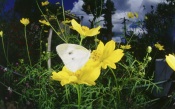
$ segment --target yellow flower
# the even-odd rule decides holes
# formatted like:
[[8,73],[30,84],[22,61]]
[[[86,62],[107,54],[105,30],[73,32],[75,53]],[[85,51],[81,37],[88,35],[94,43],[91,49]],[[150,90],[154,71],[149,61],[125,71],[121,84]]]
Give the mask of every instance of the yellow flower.
[[174,56],[171,54],[167,55],[169,56],[166,55],[166,61],[169,66],[175,71],[175,56]]
[[89,29],[88,27],[84,26],[82,26],[79,24],[73,19],[72,21],[71,19],[72,28],[78,32],[82,37],[90,36],[94,36],[100,33],[99,31],[101,27],[99,26],[95,28]]
[[98,78],[100,74],[100,68],[97,63],[95,63],[89,60],[81,69],[76,71],[75,73],[73,72],[72,72],[65,67],[63,67],[62,71],[57,72],[59,73],[55,72],[52,72],[52,76],[51,77],[53,80],[60,81],[62,86],[66,85],[67,84],[85,84],[91,86],[91,85],[95,85],[95,80],[98,79]]
[[131,47],[131,45],[127,45],[129,44],[125,45],[121,45],[120,48],[123,49],[130,49]]
[[50,23],[45,20],[39,20],[39,22],[48,26],[50,26]]
[[3,31],[0,31],[0,37],[3,37]]
[[115,43],[112,39],[111,41],[107,42],[105,46],[101,41],[100,41],[99,45],[98,45],[96,50],[93,50],[92,54],[91,52],[91,56],[90,58],[94,61],[98,62],[103,69],[106,69],[107,67],[108,66],[114,69],[116,69],[116,67],[115,62],[116,64],[119,60],[120,61],[124,54],[122,49],[116,49],[115,51]]
[[24,25],[25,25],[25,26],[29,24],[30,22],[28,18],[23,18],[19,21]]
[[164,46],[160,44],[157,42],[155,45],[155,47],[161,51],[162,50],[164,50]]
[[48,5],[50,3],[47,1],[43,2],[41,2],[41,5],[44,6]]
[[128,18],[134,18],[134,14],[132,12],[128,12],[127,14]]

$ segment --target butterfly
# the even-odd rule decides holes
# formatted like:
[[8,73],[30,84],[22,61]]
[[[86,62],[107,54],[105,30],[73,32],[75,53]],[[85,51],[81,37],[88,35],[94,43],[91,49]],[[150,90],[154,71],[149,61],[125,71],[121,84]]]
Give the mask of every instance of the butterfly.
[[90,50],[88,50],[84,47],[79,45],[73,44],[61,44],[57,46],[56,45],[56,49],[57,53],[63,62],[67,69],[68,69],[73,72],[75,72],[82,67],[83,67],[88,60],[90,56]]

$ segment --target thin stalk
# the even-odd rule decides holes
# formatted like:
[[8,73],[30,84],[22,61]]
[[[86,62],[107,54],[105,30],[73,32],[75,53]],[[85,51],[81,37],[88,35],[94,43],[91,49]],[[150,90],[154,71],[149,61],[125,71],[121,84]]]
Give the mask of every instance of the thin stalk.
[[[67,41],[59,35],[55,28],[50,24],[50,26],[53,30],[60,38],[61,40],[67,43]],[[44,16],[44,18],[48,23],[49,21],[44,14],[41,9],[37,1],[36,1],[38,8],[43,16]]]
[[81,37],[79,44],[80,45],[82,45],[82,42],[85,37],[86,36],[82,36],[81,34],[80,39]]
[[4,55],[7,63],[8,65],[9,63],[5,50],[4,43],[3,35],[2,37],[2,43]]
[[[21,96],[22,96],[24,95],[12,89],[12,93],[13,92]],[[8,88],[9,87],[0,81],[0,85],[1,83],[4,87]]]
[[81,38],[79,45],[82,45],[83,38]]
[[68,90],[69,92],[67,85],[65,85],[66,97],[68,104],[70,104],[69,98],[69,94]]
[[117,79],[115,74],[113,70],[109,67],[109,68],[113,75],[116,83],[117,85]]
[[29,54],[28,43],[26,33],[26,27],[25,25],[24,30],[25,36],[24,34],[25,38],[26,46],[28,57],[30,65],[32,65],[31,62],[30,55]]
[[51,47],[52,33],[53,31],[51,27],[49,31],[48,42],[48,46],[47,51],[49,54],[48,65],[48,69],[51,69]]
[[39,48],[40,52],[40,56],[39,63],[41,68],[41,66],[42,60],[41,62],[42,58],[41,60],[42,56],[41,57],[42,53],[42,41],[41,37],[43,28],[43,25],[42,28],[40,32],[40,50]]
[[[61,25],[60,25],[57,17],[56,16],[56,21],[58,25],[59,30],[60,28],[61,36],[62,34],[65,39],[66,44],[68,42],[65,36],[64,32],[62,32],[62,30]],[[63,26],[66,26],[63,24],[62,22]]]
[[[63,0],[62,1],[62,5],[63,17],[64,22],[65,20],[65,15],[64,4]],[[66,30],[66,26],[64,24],[64,30]]]
[[77,89],[78,98],[77,103],[78,101],[78,109],[80,109],[81,101],[81,89],[82,89],[80,85],[75,85],[76,91]]

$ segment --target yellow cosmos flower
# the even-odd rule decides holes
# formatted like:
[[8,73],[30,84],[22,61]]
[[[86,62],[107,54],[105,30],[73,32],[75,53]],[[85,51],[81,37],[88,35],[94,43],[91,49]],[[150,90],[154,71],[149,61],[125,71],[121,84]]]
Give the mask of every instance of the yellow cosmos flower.
[[175,71],[175,56],[174,56],[171,54],[167,55],[169,56],[166,55],[166,61],[169,66]]
[[160,44],[157,42],[155,45],[155,47],[161,51],[162,50],[164,50],[164,46]]
[[19,21],[24,25],[25,25],[25,26],[29,24],[30,22],[28,18],[23,18]]
[[0,37],[3,37],[3,31],[0,31]]
[[115,43],[112,39],[111,41],[107,42],[105,46],[101,41],[100,41],[99,45],[98,45],[96,50],[93,50],[92,54],[91,52],[91,57],[90,57],[93,61],[97,61],[103,69],[106,69],[107,67],[108,66],[114,69],[116,69],[116,67],[115,62],[116,64],[119,60],[120,61],[124,54],[122,49],[116,49],[115,51]]
[[41,2],[41,5],[44,6],[48,5],[50,3],[47,1],[43,2]]
[[59,73],[55,72],[52,72],[52,76],[51,77],[53,80],[60,81],[62,86],[66,85],[67,84],[85,84],[91,86],[91,85],[95,85],[95,80],[98,79],[98,78],[100,74],[100,68],[97,63],[95,63],[89,60],[82,68],[74,73],[75,72],[72,72],[65,67],[63,67],[62,71],[58,72]]
[[48,26],[50,26],[50,23],[45,20],[39,20],[39,22]]
[[127,14],[128,18],[134,18],[134,14],[132,12],[128,12]]
[[129,44],[125,45],[121,45],[120,48],[123,49],[130,49],[131,47],[131,45],[127,45]]
[[89,29],[88,27],[84,26],[82,26],[79,24],[73,19],[72,21],[71,19],[72,28],[78,32],[82,37],[90,36],[94,36],[100,33],[99,31],[101,27],[99,26],[95,28]]

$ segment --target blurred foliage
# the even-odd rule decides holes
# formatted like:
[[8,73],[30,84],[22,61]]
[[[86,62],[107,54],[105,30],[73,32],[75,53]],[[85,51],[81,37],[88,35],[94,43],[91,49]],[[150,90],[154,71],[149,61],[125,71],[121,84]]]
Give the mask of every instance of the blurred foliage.
[[175,50],[173,50],[175,45],[174,38],[172,37],[175,37],[175,31],[173,30],[175,27],[175,14],[174,16],[175,10],[175,1],[173,0],[167,0],[168,3],[162,3],[158,4],[157,8],[155,10],[153,7],[151,13],[146,14],[146,16],[149,18],[145,20],[146,27],[149,35],[148,37],[150,37],[150,41],[152,41],[154,43],[158,42],[162,43],[165,47],[166,51],[166,54],[171,53]]
[[[106,42],[107,41],[111,40],[113,35],[112,30],[113,27],[112,22],[112,16],[115,12],[116,9],[115,9],[113,1],[109,0],[106,1],[102,0],[96,0],[93,2],[90,0],[83,0],[84,4],[82,5],[83,11],[90,15],[91,14],[93,15],[93,19],[91,21],[89,18],[90,25],[91,23],[91,28],[95,27],[99,23],[102,21],[104,21],[103,27],[104,25],[103,31],[101,31],[101,37],[98,38]],[[104,18],[104,20],[98,20],[99,16],[100,17],[103,16]]]

